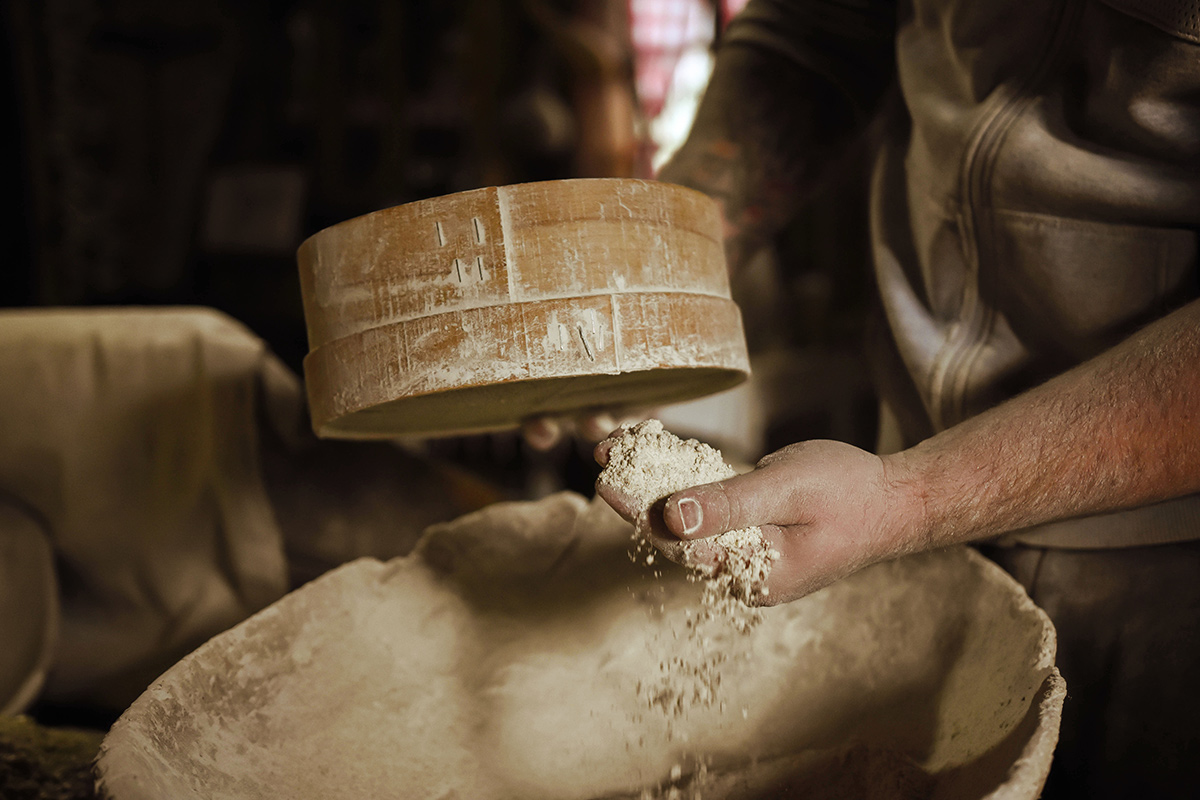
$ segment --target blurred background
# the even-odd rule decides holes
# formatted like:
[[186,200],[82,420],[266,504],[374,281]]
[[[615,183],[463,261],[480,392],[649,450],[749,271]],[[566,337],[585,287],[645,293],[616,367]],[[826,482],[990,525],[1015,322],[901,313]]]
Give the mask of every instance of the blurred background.
[[[0,304],[6,307],[194,304],[218,308],[248,325],[298,374],[307,348],[294,255],[303,238],[330,224],[388,206],[481,186],[571,177],[652,176],[687,132],[723,28],[746,0],[174,0],[10,0],[4,4],[3,90],[10,146],[0,152],[4,170],[6,266],[0,273]],[[734,293],[743,308],[756,378],[750,388],[672,412],[676,428],[704,436],[745,462],[799,438],[838,438],[871,447],[876,409],[857,350],[866,301],[864,166],[859,164],[735,278]],[[517,494],[540,494],[564,487],[589,490],[594,477],[587,448],[569,444],[550,454],[532,454],[514,437],[489,436],[428,443],[430,452],[482,471]]]
[[[304,238],[329,225],[388,206],[488,185],[576,177],[652,177],[687,133],[726,25],[745,0],[8,0],[1,5],[0,81],[8,146],[0,150],[4,268],[0,270],[0,308],[206,305],[242,322],[299,375],[308,348],[294,252]],[[321,442],[321,447],[284,447],[264,432],[266,486],[283,539],[286,570],[263,596],[241,598],[223,549],[245,532],[218,513],[211,485],[189,486],[158,528],[140,519],[136,502],[115,517],[74,514],[75,529],[32,512],[9,536],[31,545],[26,559],[0,560],[0,599],[30,635],[8,632],[8,645],[51,668],[49,687],[28,712],[42,725],[79,725],[92,731],[71,746],[63,775],[42,778],[48,753],[69,752],[25,719],[0,717],[0,795],[45,798],[48,785],[72,786],[61,797],[88,798],[98,737],[154,676],[184,653],[291,588],[354,556],[406,554],[426,525],[502,498],[536,498],[563,488],[591,495],[597,472],[589,442],[569,438],[548,453],[532,449],[516,432],[403,443]],[[744,464],[797,439],[832,438],[872,447],[877,409],[860,352],[867,283],[864,196],[867,164],[852,161],[845,175],[733,278],[733,295],[742,307],[754,376],[738,390],[655,412],[676,433],[703,438]],[[56,672],[88,670],[96,652],[126,657],[126,672],[96,669],[75,689],[54,683]],[[127,424],[152,443],[156,416],[129,408]],[[128,474],[136,498],[140,478],[125,463],[100,461],[98,476]],[[31,467],[20,451],[5,453],[19,489]],[[73,436],[46,444],[50,466],[76,443]],[[30,399],[52,421],[63,398]],[[126,587],[111,562],[132,565],[138,581]],[[49,509],[73,508],[80,499],[50,493]],[[71,539],[101,544],[73,561]],[[144,545],[178,540],[176,550],[143,554]],[[246,563],[246,574],[260,580],[271,564]],[[47,604],[41,617],[29,609],[39,596]],[[253,500],[257,478],[240,489]]]

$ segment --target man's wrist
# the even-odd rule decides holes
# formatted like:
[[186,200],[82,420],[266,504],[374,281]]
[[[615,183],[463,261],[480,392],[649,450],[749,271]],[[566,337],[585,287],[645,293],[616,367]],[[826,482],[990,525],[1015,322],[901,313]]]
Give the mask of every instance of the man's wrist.
[[933,508],[933,501],[925,458],[911,449],[891,454],[880,456],[883,468],[888,518],[890,522],[887,546],[891,549],[893,555],[902,555],[935,547],[948,542],[939,542],[940,534]]

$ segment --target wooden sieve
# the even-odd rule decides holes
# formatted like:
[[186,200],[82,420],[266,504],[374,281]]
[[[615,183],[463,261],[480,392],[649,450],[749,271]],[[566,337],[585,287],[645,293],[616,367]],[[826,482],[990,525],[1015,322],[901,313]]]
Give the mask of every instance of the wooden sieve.
[[675,185],[631,179],[578,179],[485,188],[405,204],[348,220],[316,233],[300,246],[298,258],[310,350],[304,364],[314,430],[321,436],[355,438],[494,430],[513,426],[531,415],[570,413],[593,407],[650,406],[689,399],[730,387],[744,380],[750,370],[739,309],[731,300],[717,203],[701,193]]

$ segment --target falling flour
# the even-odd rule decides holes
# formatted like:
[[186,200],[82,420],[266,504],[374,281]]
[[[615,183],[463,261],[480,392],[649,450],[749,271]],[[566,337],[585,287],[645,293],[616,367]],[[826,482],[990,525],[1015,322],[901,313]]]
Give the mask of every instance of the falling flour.
[[[691,707],[718,704],[723,708],[719,692],[722,664],[733,654],[741,652],[731,640],[747,634],[761,619],[754,602],[767,594],[766,581],[779,554],[771,548],[758,527],[725,532],[708,540],[723,553],[718,567],[692,566],[691,580],[703,582],[699,605],[688,613],[687,629],[670,642],[650,643],[662,650],[658,674],[643,680],[637,689],[647,707],[675,716],[685,715]],[[715,449],[694,439],[684,440],[664,430],[659,420],[647,420],[626,429],[613,443],[598,482],[625,496],[634,504],[636,529],[648,529],[650,509],[657,501],[683,489],[730,478],[736,474]],[[653,566],[656,555],[639,535],[636,556]],[[685,564],[696,545],[685,541],[682,546]]]

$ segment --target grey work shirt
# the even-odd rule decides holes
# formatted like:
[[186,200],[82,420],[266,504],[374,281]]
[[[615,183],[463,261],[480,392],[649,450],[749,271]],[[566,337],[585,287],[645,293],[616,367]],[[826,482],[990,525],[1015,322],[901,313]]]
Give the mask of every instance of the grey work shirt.
[[[869,107],[890,80],[895,94],[871,186],[872,259],[882,308],[873,348],[883,397],[898,421],[905,446],[945,429],[1106,350],[1141,326],[1198,297],[1200,222],[1200,6],[1184,0],[1003,0],[997,2],[830,0],[808,3],[754,0],[728,31],[730,44],[768,49],[823,75],[862,107]],[[1004,540],[1057,547],[1114,547],[1200,539],[1200,495],[1148,507],[1012,533]],[[873,76],[859,69],[869,48],[895,48],[895,75]]]

